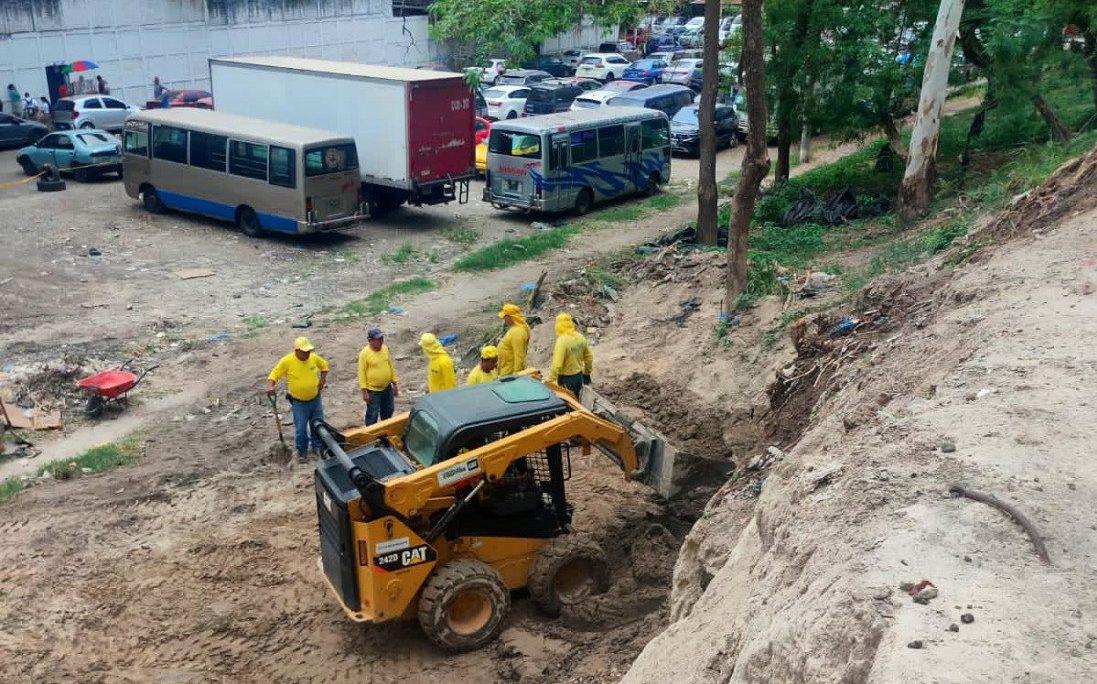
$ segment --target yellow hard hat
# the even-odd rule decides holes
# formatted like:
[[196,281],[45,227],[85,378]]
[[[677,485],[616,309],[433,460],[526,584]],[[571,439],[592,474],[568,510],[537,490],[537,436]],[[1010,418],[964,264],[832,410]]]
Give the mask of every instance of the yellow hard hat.
[[504,318],[509,315],[514,316],[521,316],[521,309],[515,304],[508,303],[504,305],[497,315],[500,319]]
[[493,359],[497,358],[498,354],[496,347],[491,345],[487,345],[482,347],[480,351],[480,355],[481,359]]
[[296,338],[294,342],[294,350],[309,352],[315,348],[307,337],[302,336]]

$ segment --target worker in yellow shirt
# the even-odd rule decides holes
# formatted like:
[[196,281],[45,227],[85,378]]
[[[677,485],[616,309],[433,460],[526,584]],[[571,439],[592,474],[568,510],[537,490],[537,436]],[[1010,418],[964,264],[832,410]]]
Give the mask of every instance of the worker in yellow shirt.
[[385,344],[383,332],[377,326],[367,330],[367,345],[360,351],[357,364],[357,372],[362,398],[366,405],[364,420],[366,426],[391,418],[394,412],[394,399],[399,396],[398,379],[394,368],[389,350]]
[[517,374],[526,368],[526,358],[530,335],[530,329],[523,316],[518,306],[509,303],[504,305],[497,315],[507,325],[507,330],[498,346],[498,359],[497,368],[499,377]]
[[427,392],[438,392],[456,387],[456,381],[454,368],[452,360],[435,335],[425,332],[421,337],[419,344],[428,361]]
[[561,313],[556,316],[555,331],[557,335],[548,380],[568,389],[578,399],[583,384],[589,384],[593,366],[593,357],[589,344],[584,336],[576,330],[572,317],[566,313]]
[[313,420],[323,420],[323,412],[321,394],[326,384],[329,368],[327,361],[314,352],[314,347],[306,337],[298,337],[294,342],[294,351],[279,360],[268,376],[267,395],[274,397],[276,384],[281,377],[286,376],[287,397],[290,401],[295,430],[295,445],[299,463],[307,462],[311,431],[311,446],[314,457],[319,458],[321,444],[319,436],[309,428]]
[[498,373],[496,369],[498,352],[495,346],[488,345],[481,348],[480,353],[480,362],[469,374],[466,381],[466,385],[472,385],[490,382],[498,378]]

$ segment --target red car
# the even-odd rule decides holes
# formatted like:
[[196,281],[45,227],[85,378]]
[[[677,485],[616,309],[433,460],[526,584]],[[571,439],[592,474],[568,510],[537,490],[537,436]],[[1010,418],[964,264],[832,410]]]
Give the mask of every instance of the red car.
[[485,141],[489,134],[491,124],[487,119],[477,116],[474,121],[474,126],[475,144],[478,145]]

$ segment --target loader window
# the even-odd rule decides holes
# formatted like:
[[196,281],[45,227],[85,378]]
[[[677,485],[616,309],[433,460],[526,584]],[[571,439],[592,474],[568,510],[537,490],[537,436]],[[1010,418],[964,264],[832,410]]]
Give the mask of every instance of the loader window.
[[425,467],[433,466],[439,434],[437,422],[427,413],[422,410],[413,414],[408,424],[404,437],[404,442],[407,449],[418,462]]

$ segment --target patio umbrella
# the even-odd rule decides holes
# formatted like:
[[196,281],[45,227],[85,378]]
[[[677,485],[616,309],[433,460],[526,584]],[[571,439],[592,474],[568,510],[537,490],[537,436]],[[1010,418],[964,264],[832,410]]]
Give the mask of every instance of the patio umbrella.
[[99,68],[97,64],[88,60],[79,60],[65,66],[63,71],[66,73],[82,72]]

